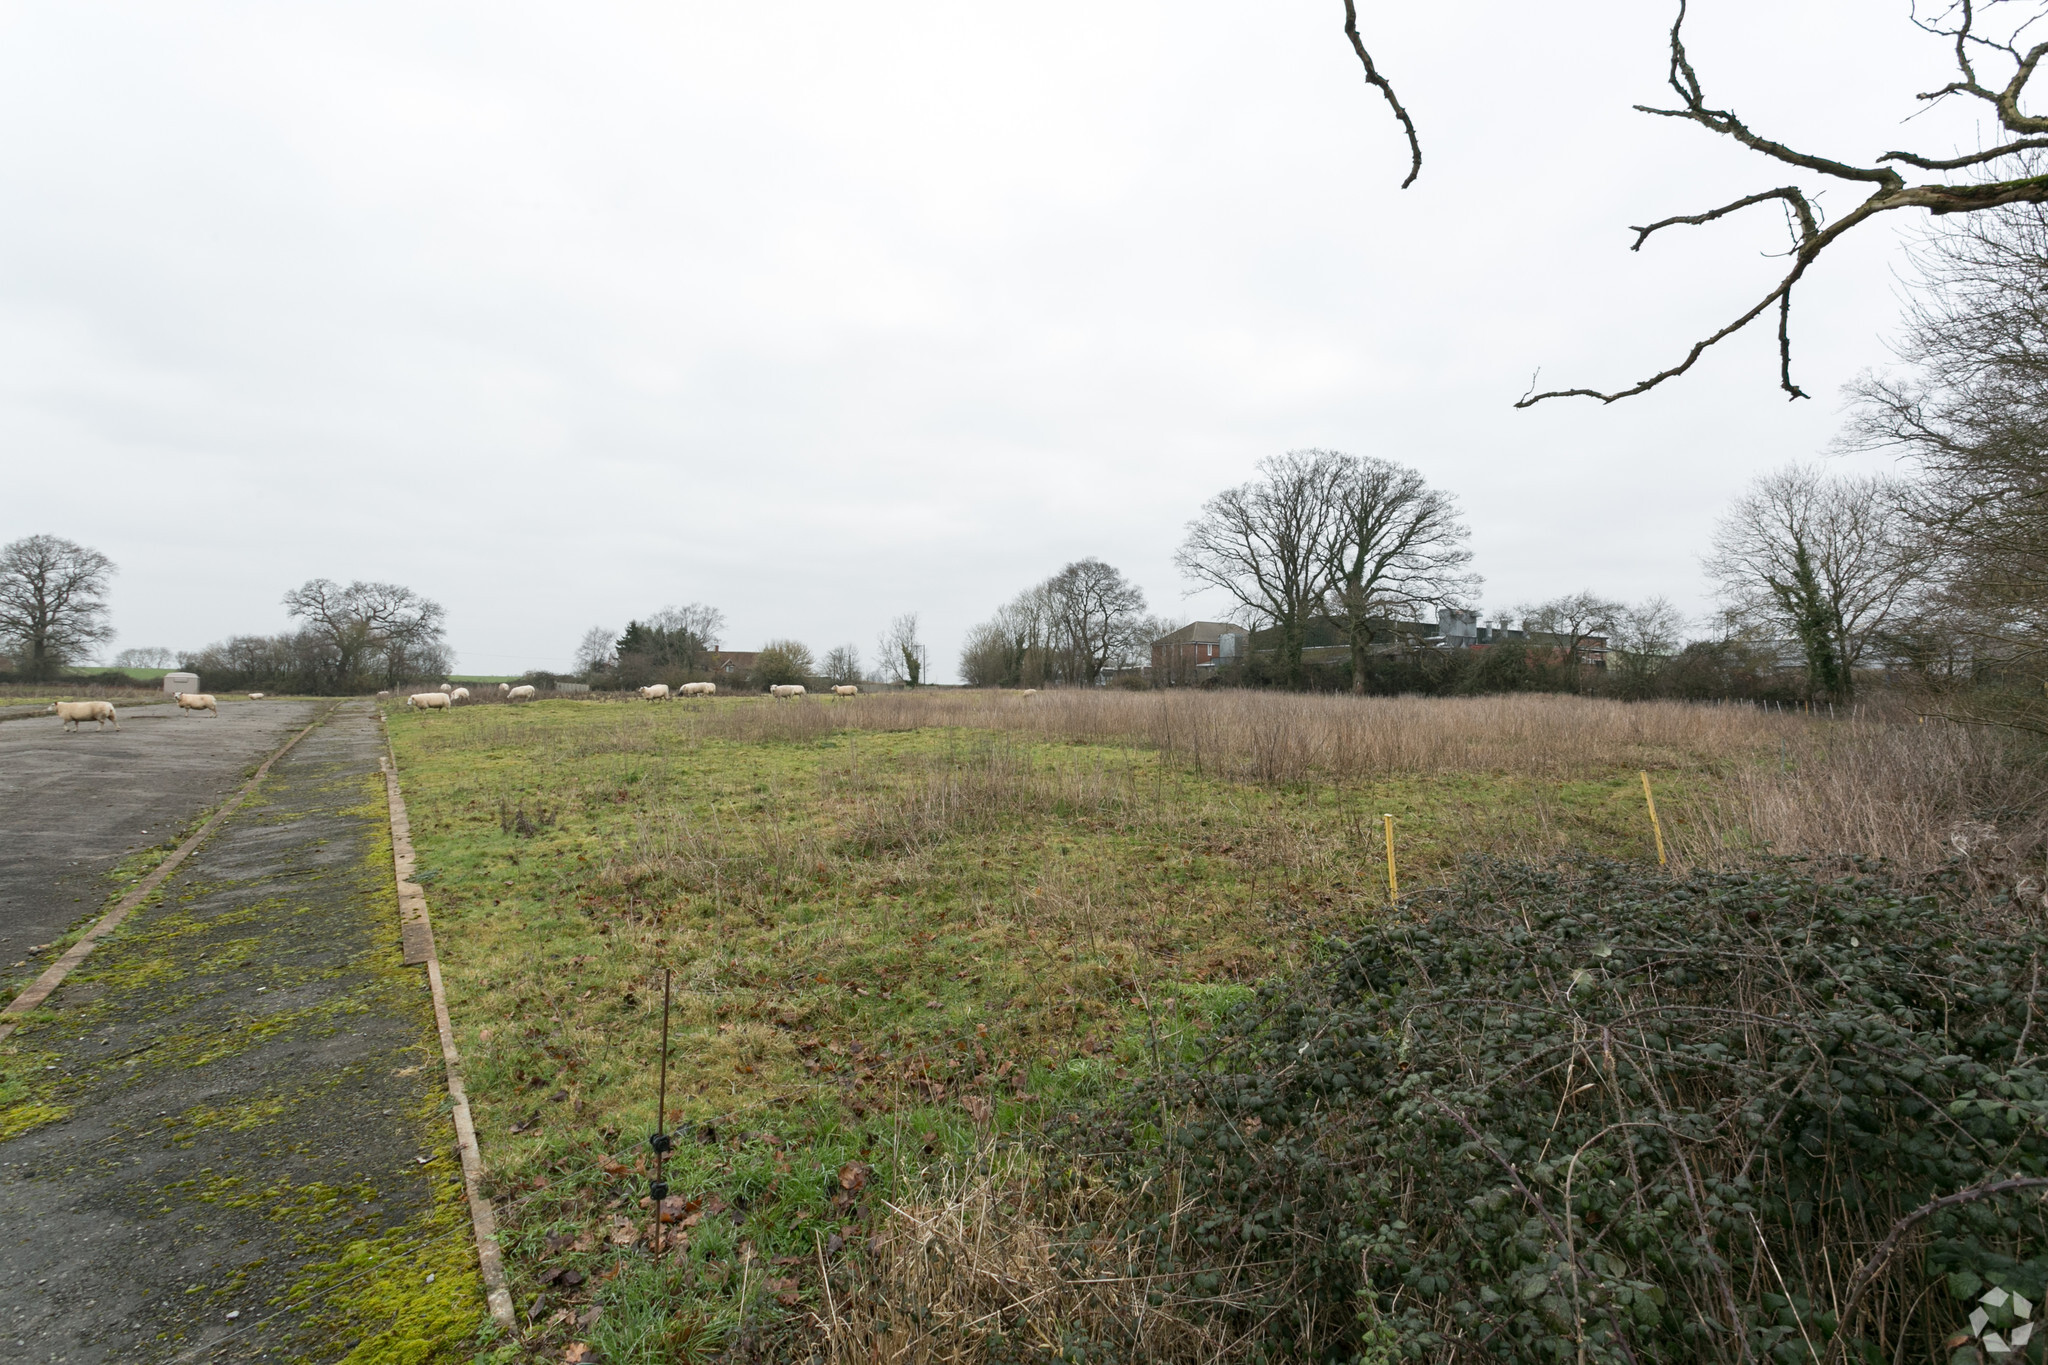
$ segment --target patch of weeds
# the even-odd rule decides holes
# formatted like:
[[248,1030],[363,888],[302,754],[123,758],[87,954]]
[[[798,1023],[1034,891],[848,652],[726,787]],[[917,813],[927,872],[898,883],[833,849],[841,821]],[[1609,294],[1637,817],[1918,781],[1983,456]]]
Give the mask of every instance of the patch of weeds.
[[[1189,1059],[1253,985],[1305,968],[1387,912],[1381,812],[1399,817],[1403,885],[1426,886],[1472,847],[1592,848],[1635,857],[1648,849],[1634,769],[1559,783],[1502,771],[1400,772],[1346,784],[1261,784],[1205,773],[1145,746],[949,728],[836,731],[811,709],[726,700],[665,708],[557,702],[388,717],[455,1020],[525,1331],[552,1352],[588,1327],[624,1354],[678,1325],[743,1357],[786,1334],[791,1354],[821,1302],[819,1248],[865,1245],[896,1186],[1000,1133],[1032,1128],[1049,1110],[1092,1103],[1164,1059]],[[664,968],[674,970],[667,1126],[682,1134],[667,1180],[694,1218],[674,1286],[659,1287],[643,1269]]]

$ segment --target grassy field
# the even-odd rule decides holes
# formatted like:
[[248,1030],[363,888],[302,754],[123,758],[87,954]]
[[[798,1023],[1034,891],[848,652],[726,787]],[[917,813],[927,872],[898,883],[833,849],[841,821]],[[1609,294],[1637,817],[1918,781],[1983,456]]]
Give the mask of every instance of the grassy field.
[[[1427,702],[1278,696],[943,693],[777,703],[742,697],[660,704],[558,702],[388,715],[516,1291],[534,1360],[584,1340],[616,1363],[736,1354],[805,1359],[848,1284],[834,1268],[900,1221],[919,1184],[1068,1101],[1116,1084],[1166,1048],[1198,1048],[1206,1020],[1255,981],[1300,966],[1365,918],[1389,913],[1381,815],[1393,814],[1403,890],[1436,880],[1464,853],[1655,860],[1639,772],[1652,773],[1673,858],[1707,863],[1810,848],[1936,861],[1961,811],[1981,809],[1998,763],[1980,736],[1869,720],[1831,725],[1737,708],[1622,705],[1556,696]],[[649,1176],[665,971],[672,974],[667,1233],[683,1246],[653,1267]]]

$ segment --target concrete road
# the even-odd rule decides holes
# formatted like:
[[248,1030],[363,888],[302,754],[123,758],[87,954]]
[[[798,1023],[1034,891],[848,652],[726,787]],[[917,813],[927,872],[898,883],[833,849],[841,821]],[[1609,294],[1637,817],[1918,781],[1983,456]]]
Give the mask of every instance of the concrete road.
[[[74,1365],[176,1365],[365,1359],[396,1362],[458,1360],[485,1316],[424,970],[402,966],[376,715],[365,702],[348,702],[323,720],[133,916],[0,1046],[0,1340],[18,1359]],[[35,801],[45,828],[86,825],[73,846],[81,861],[116,857],[154,795],[160,810],[239,780],[240,765],[309,708],[239,707],[221,720],[170,720],[127,733],[21,740],[0,727],[1,752],[40,755]],[[122,784],[125,815],[94,816],[102,782]]]
[[13,968],[32,945],[50,943],[85,915],[100,909],[108,889],[102,879],[117,863],[146,848],[183,837],[195,820],[240,785],[257,764],[320,709],[315,703],[222,701],[219,719],[159,705],[125,712],[119,732],[89,725],[68,733],[56,716],[31,717],[0,725],[0,980],[18,984],[26,969]]

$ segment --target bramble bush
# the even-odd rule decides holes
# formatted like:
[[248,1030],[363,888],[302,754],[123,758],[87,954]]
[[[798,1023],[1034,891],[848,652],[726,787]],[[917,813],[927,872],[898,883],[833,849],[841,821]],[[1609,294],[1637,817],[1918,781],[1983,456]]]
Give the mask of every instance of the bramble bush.
[[1168,1324],[1212,1359],[1593,1362],[2043,1360],[2044,1344],[2024,1324],[2048,1281],[2048,1091],[2040,971],[2047,941],[2033,913],[1903,886],[1866,867],[1831,877],[1790,866],[1679,878],[1613,864],[1547,869],[1474,862],[1455,883],[1417,898],[1300,979],[1270,987],[1226,1017],[1201,1059],[1167,1060],[1149,1083],[1050,1134],[1051,1195],[1087,1191],[1116,1221],[1072,1229],[1073,1272],[1150,1286],[1134,1313],[1099,1316],[1062,1329],[1066,1358],[1146,1358]]

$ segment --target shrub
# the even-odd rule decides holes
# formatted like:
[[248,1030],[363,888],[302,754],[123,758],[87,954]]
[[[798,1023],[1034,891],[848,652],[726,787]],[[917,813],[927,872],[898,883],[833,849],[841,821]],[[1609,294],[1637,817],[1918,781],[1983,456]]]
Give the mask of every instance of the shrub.
[[[1077,1188],[1108,1180],[1137,1211],[1075,1240],[1079,1266],[1093,1247],[1116,1247],[1120,1263],[1076,1272],[1150,1277],[1153,1313],[1209,1323],[1208,1340],[1239,1342],[1245,1358],[1572,1361],[1979,1359],[1965,1317],[1991,1285],[2040,1303],[2048,1273],[2048,1076],[2034,1054],[2048,1043],[2040,978],[2045,935],[2016,916],[1993,923],[1952,895],[1914,894],[1867,870],[1827,879],[1788,868],[1677,879],[1611,865],[1563,871],[1475,863],[1457,884],[1415,900],[1411,917],[1373,927],[1304,979],[1270,988],[1225,1018],[1204,1060],[1165,1067],[1155,1081],[1058,1133],[1050,1166]],[[1138,1323],[1096,1322],[1094,1350],[1131,1346]],[[2011,1301],[1993,1292],[1990,1330],[2011,1318]]]

